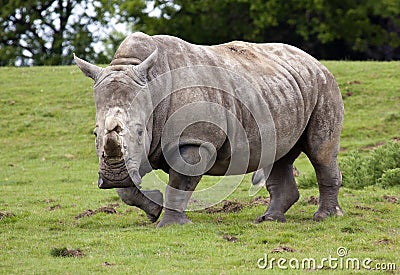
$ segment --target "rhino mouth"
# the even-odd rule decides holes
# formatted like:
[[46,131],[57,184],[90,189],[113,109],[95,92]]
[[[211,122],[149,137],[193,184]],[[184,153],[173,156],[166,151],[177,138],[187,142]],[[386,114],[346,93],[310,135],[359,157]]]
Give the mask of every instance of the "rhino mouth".
[[132,187],[135,185],[131,178],[127,169],[126,168],[124,159],[120,159],[110,158],[111,159],[102,158],[100,161],[99,170],[98,175],[99,173],[98,187],[102,189],[121,188]]

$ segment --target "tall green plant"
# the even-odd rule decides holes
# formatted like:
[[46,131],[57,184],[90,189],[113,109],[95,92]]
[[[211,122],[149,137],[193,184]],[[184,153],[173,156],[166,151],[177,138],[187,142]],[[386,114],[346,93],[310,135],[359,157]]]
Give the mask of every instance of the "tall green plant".
[[343,176],[343,185],[352,188],[361,188],[372,185],[380,184],[386,187],[394,185],[394,183],[398,181],[395,176],[399,174],[396,169],[400,169],[400,143],[394,142],[388,142],[388,143],[373,150],[368,155],[361,155],[359,151],[351,152],[340,164]]

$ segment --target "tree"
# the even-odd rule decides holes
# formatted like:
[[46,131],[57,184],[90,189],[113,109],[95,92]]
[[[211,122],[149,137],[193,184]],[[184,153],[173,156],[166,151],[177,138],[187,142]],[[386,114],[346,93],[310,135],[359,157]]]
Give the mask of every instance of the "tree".
[[105,59],[102,53],[96,53],[93,48],[93,43],[99,41],[100,35],[96,28],[99,30],[102,26],[107,24],[107,19],[112,11],[112,5],[108,5],[108,11],[104,8],[109,1],[104,1],[105,5],[101,1],[65,0],[4,0],[2,4],[0,15],[0,65],[60,65],[72,63],[72,52],[75,52],[84,58],[93,61],[101,61]]
[[[339,1],[325,0],[225,0],[184,0],[128,1],[120,0],[121,20],[130,20],[135,23],[134,30],[140,30],[151,34],[164,33],[178,36],[193,43],[204,44],[215,44],[235,40],[244,40],[258,42],[282,42],[292,44],[305,50],[318,58],[333,59],[377,59],[381,60],[400,59],[400,0],[343,0]],[[152,16],[152,10],[142,8],[145,2],[158,12],[157,16]]]

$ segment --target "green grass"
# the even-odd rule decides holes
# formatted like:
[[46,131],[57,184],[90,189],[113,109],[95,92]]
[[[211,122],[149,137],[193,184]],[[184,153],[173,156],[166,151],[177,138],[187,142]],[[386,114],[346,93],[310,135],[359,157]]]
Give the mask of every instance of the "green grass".
[[[113,190],[98,190],[97,185],[97,162],[92,134],[95,114],[91,83],[76,67],[36,67],[32,68],[0,68],[0,234],[0,274],[78,274],[109,273],[113,274],[164,273],[238,274],[249,273],[264,274],[271,271],[257,268],[257,260],[263,256],[288,259],[314,257],[317,261],[324,257],[337,257],[337,247],[346,247],[349,251],[348,257],[361,259],[370,258],[376,263],[396,263],[399,268],[398,252],[400,247],[399,208],[400,186],[384,189],[374,185],[360,190],[341,188],[339,201],[346,214],[341,218],[331,218],[318,224],[310,219],[317,206],[311,203],[310,196],[318,196],[317,188],[300,190],[301,198],[287,213],[287,223],[265,223],[256,225],[251,222],[265,210],[266,206],[251,203],[254,198],[248,196],[249,175],[229,199],[244,204],[240,212],[210,214],[203,211],[188,213],[194,224],[157,229],[154,224],[150,224],[141,210],[124,205]],[[344,99],[346,112],[341,144],[341,159],[352,150],[358,149],[365,154],[372,148],[400,136],[400,65],[396,62],[329,62],[325,63],[338,80]],[[113,215],[98,211],[93,215],[77,219],[76,216],[90,209],[95,211],[108,204],[117,211]],[[309,173],[312,169],[303,155],[295,164],[302,173]],[[54,252],[80,249],[83,255],[78,257],[63,257]],[[279,247],[293,248],[293,252],[270,252]],[[366,273],[362,270],[337,270],[341,273]],[[204,185],[216,179],[204,177]],[[332,273],[332,269],[326,268],[317,272]],[[263,189],[258,195],[267,196],[267,192]],[[273,272],[284,273],[275,266]]]

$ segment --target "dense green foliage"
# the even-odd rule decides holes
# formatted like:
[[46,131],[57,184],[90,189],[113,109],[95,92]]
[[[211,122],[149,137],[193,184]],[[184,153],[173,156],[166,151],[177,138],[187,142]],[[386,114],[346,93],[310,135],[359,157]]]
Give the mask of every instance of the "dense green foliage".
[[2,1],[0,13],[0,66],[20,64],[18,65],[63,65],[72,63],[72,53],[76,52],[82,57],[89,60],[101,62],[106,60],[104,54],[96,52],[92,45],[100,39],[98,31],[93,31],[107,24],[108,16],[113,10],[111,5],[106,5],[107,9],[98,1],[66,0],[31,0],[25,1],[15,0],[7,1]]
[[[197,44],[214,44],[236,40],[244,40],[256,42],[282,42],[294,45],[308,52],[319,59],[362,59],[389,60],[400,59],[400,0],[377,1],[373,0],[345,1],[315,0],[289,0],[285,1],[271,0],[126,0],[92,0],[88,1],[76,0],[35,0],[21,1],[2,1],[0,16],[0,66],[9,65],[39,65],[72,64],[72,51],[85,59],[99,63],[108,63],[126,32],[118,23],[128,25],[128,32],[140,30],[150,34],[171,34]],[[106,47],[98,49],[100,40]]]
[[388,175],[388,171],[396,168],[400,168],[400,144],[398,143],[392,142],[372,150],[370,154],[362,155],[358,152],[354,152],[348,155],[343,161],[342,166],[343,180],[346,184],[346,186],[357,188],[361,188],[367,186],[376,184],[382,182],[383,175],[385,175],[384,186],[390,186],[395,185],[395,179]]
[[[391,142],[378,147],[365,154],[364,154],[359,151],[351,151],[339,162],[343,177],[343,184],[345,187],[357,189],[373,185],[379,185],[385,188],[392,186],[400,185],[400,143],[396,142]],[[308,173],[308,174],[301,176],[298,181],[300,187],[305,188],[316,187],[317,181],[314,173]]]
[[237,40],[245,40],[257,42],[285,42],[299,47],[318,58],[329,59],[374,59],[387,60],[400,58],[400,0],[373,1],[290,0],[286,1],[270,0],[223,0],[219,1],[203,0],[188,1],[184,0],[159,0],[153,5],[162,12],[159,18],[139,16],[137,6],[121,3],[121,10],[125,12],[125,18],[133,17],[138,19],[134,28],[151,33],[163,33],[175,35],[192,42],[202,44],[213,44]]

